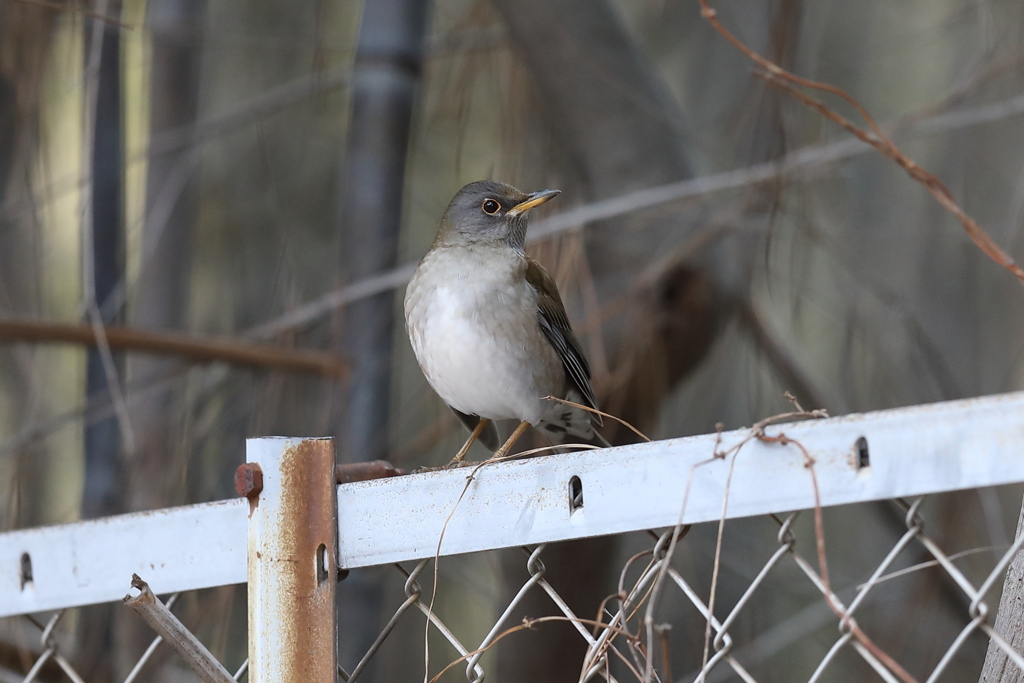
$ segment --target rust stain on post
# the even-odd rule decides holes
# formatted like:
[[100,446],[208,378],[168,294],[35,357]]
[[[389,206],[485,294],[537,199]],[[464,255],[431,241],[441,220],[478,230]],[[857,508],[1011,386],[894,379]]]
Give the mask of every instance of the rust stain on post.
[[263,487],[263,473],[258,463],[245,463],[237,468],[235,474],[235,487],[238,494],[248,499],[250,508],[249,515],[251,518],[252,513],[258,505],[259,501],[259,495],[262,491]]
[[[335,637],[333,623],[336,576],[336,551],[337,525],[335,519],[334,457],[333,442],[324,441],[304,441],[287,452],[282,462],[282,549],[293,548],[295,553],[288,559],[295,560],[293,599],[282,605],[285,626],[295,629],[294,678],[288,677],[283,680],[306,681],[332,681],[336,679],[336,661],[333,656]],[[297,515],[293,511],[305,511]]]
[[250,442],[250,460],[253,456],[252,443],[258,444],[260,452],[274,452],[280,456],[277,463],[263,462],[264,486],[260,505],[252,517],[249,556],[250,597],[250,680],[254,683],[268,683],[272,681],[335,682],[337,674],[335,611],[335,594],[337,579],[337,523],[334,448],[332,439],[285,440],[281,439],[261,439]]
[[236,468],[235,479],[235,487],[238,494],[245,497],[256,496],[262,491],[263,485],[263,477],[261,467],[256,463],[246,463]]

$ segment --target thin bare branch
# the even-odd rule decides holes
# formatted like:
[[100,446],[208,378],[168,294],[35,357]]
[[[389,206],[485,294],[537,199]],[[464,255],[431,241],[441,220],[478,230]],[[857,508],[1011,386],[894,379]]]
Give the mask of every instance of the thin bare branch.
[[[238,365],[244,365],[338,377],[344,374],[347,364],[332,354],[317,351],[295,350],[247,344],[228,339],[204,339],[181,333],[164,331],[147,331],[122,327],[104,326],[103,330],[108,347],[161,355],[177,356],[200,362],[220,361]],[[0,342],[67,343],[97,346],[97,335],[93,326],[27,321],[0,320]]]
[[798,441],[790,438],[781,432],[774,436],[764,433],[763,425],[770,421],[766,420],[761,423],[762,427],[755,426],[754,431],[758,440],[767,443],[775,443],[785,446],[796,446],[800,451],[804,459],[805,466],[811,477],[815,500],[814,515],[816,546],[823,597],[830,608],[858,641],[890,671],[906,683],[917,683],[916,679],[880,647],[863,631],[852,617],[835,601],[829,578],[826,555],[820,491],[814,467],[815,462],[804,445]]
[[[125,164],[138,163],[152,156],[166,154],[185,147],[197,147],[226,134],[236,132],[242,127],[284,110],[314,96],[348,86],[350,74],[347,69],[334,69],[304,76],[273,87],[252,97],[225,111],[205,118],[195,123],[160,132],[152,136],[148,148],[127,156]],[[65,177],[55,181],[42,192],[53,201],[83,188],[88,181],[83,177]],[[9,203],[0,204],[0,216],[14,216],[19,212],[37,208],[25,202]]]
[[[937,200],[942,206],[959,220],[973,242],[991,259],[1008,270],[1024,284],[1024,272],[1004,250],[969,216],[959,206],[948,189],[937,177],[921,168],[891,141],[862,105],[853,97],[841,89],[831,85],[797,76],[755,52],[724,27],[717,19],[717,12],[709,6],[708,0],[700,0],[701,14],[724,38],[745,55],[766,71],[754,73],[774,86],[784,89],[803,103],[839,125],[899,165],[915,180],[922,184]],[[870,128],[869,132],[857,126],[846,118],[823,103],[807,95],[795,88],[793,84],[832,94],[844,100],[854,108]]]
[[174,647],[186,662],[200,678],[207,683],[234,683],[230,674],[210,652],[152,592],[147,583],[137,575],[133,575],[131,586],[140,592],[134,596],[130,594],[125,597],[123,602],[135,611],[165,640]]
[[[593,222],[616,217],[673,202],[699,198],[719,192],[747,187],[784,178],[792,180],[802,177],[820,177],[820,168],[867,153],[869,149],[855,139],[847,139],[835,143],[807,146],[787,154],[779,160],[632,192],[616,197],[591,203],[555,214],[532,225],[527,240],[529,244]],[[374,276],[334,290],[247,331],[245,335],[254,338],[268,338],[286,331],[308,325],[337,309],[348,304],[376,294],[403,286],[411,277],[417,264],[408,263]],[[900,124],[886,125],[885,130],[901,129],[900,139],[940,134],[997,121],[1024,114],[1024,94],[1002,102],[935,116],[907,126]]]
[[[771,73],[758,74],[770,83],[787,91],[803,103],[844,128],[902,167],[915,180],[922,184],[944,208],[958,219],[971,239],[981,251],[998,264],[1008,270],[1024,284],[1024,272],[1014,261],[980,226],[974,219],[967,215],[955,201],[949,189],[936,177],[919,166],[884,136],[868,133],[819,101],[799,91],[784,80]],[[871,121],[873,131],[875,126]]]

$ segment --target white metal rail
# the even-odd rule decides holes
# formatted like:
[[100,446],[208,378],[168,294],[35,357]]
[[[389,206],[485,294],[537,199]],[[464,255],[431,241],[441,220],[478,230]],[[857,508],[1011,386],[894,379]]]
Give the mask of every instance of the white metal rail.
[[[440,554],[444,555],[670,526],[680,519],[687,482],[693,476],[682,521],[689,524],[720,518],[729,462],[708,458],[749,436],[748,429],[734,432],[486,465],[466,484],[473,467],[346,484],[338,486],[339,564],[345,569],[434,556],[445,520],[450,517]],[[156,594],[245,582],[249,501],[239,499],[0,534],[0,617],[121,599],[134,572],[144,576]],[[768,434],[784,433],[800,442],[812,456],[822,504],[827,506],[1024,481],[1024,392],[770,427]],[[750,441],[740,450],[731,482],[727,516],[731,518],[814,507],[814,492],[802,453],[796,447]]]

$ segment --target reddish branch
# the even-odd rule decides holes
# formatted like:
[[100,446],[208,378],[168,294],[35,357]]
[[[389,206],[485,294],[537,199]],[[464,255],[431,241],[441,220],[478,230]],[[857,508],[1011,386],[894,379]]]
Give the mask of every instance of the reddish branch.
[[[810,108],[836,123],[898,164],[915,180],[922,184],[942,206],[959,220],[970,238],[987,256],[1024,282],[1024,272],[1002,248],[969,216],[959,207],[948,188],[935,176],[921,168],[889,140],[862,105],[844,91],[831,85],[799,77],[756,53],[730,32],[718,21],[716,11],[710,7],[707,0],[699,0],[702,16],[730,43],[766,71],[756,74],[771,84],[784,89]],[[855,622],[832,599],[824,556],[824,543],[817,484],[812,459],[803,446],[781,434],[775,437],[767,437],[761,430],[760,440],[797,445],[803,453],[814,484],[816,501],[815,520],[819,566],[826,602],[862,644],[891,671],[906,683],[912,683],[916,680],[893,659],[868,638]],[[794,85],[809,88],[836,95],[851,105],[865,121],[871,132],[859,127],[820,101],[798,90]]]
[[802,443],[788,437],[783,433],[773,436],[767,435],[762,426],[759,430],[755,425],[756,436],[760,441],[768,443],[777,443],[784,446],[795,445],[803,455],[805,468],[810,472],[815,500],[814,517],[817,555],[824,599],[829,607],[856,639],[884,666],[899,677],[905,683],[917,683],[916,679],[895,660],[870,639],[851,616],[834,599],[830,584],[826,559],[822,513],[819,488],[814,468],[815,461]]
[[[767,72],[758,75],[773,85],[784,89],[808,106],[839,125],[898,164],[915,180],[922,184],[942,206],[959,220],[970,238],[988,257],[1015,275],[1020,281],[1024,283],[1024,272],[1004,250],[969,216],[959,207],[948,188],[935,176],[921,168],[905,154],[886,136],[861,104],[846,92],[834,86],[804,78],[791,73],[752,50],[730,32],[718,21],[716,11],[708,5],[708,0],[700,0],[702,16],[730,43]],[[854,108],[870,128],[869,132],[857,126],[821,102],[797,90],[793,84],[833,94],[843,99]]]
[[[220,361],[232,364],[308,373],[337,377],[345,372],[345,363],[330,353],[245,344],[226,339],[204,339],[177,332],[159,332],[120,327],[105,327],[103,330],[110,348],[181,357],[200,362]],[[97,346],[96,336],[92,327],[83,325],[28,321],[0,320],[0,342],[65,343]]]

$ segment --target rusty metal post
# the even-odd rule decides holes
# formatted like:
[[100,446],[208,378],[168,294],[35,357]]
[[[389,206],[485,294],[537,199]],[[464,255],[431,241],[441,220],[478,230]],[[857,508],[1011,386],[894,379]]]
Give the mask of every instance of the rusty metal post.
[[262,472],[262,488],[249,494],[248,573],[249,683],[276,683],[284,681],[301,681],[311,683],[335,683],[337,674],[336,623],[335,597],[337,578],[337,504],[333,439],[272,438],[248,439],[246,458]]

